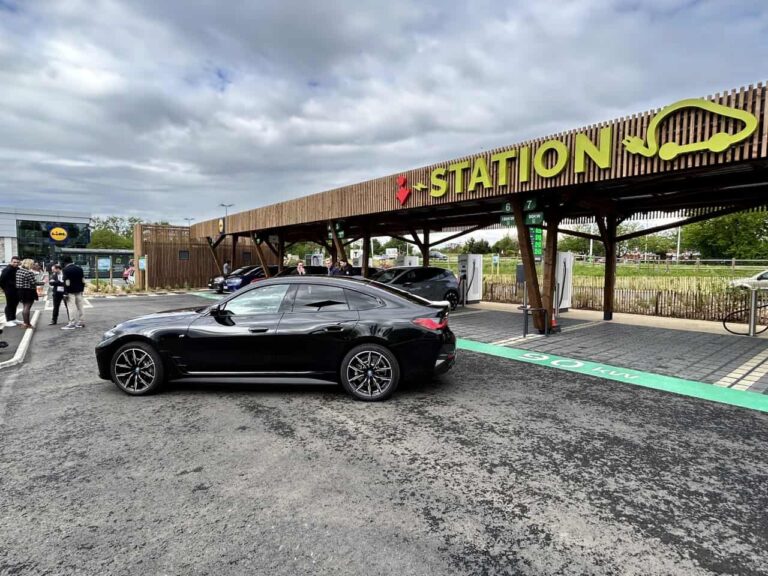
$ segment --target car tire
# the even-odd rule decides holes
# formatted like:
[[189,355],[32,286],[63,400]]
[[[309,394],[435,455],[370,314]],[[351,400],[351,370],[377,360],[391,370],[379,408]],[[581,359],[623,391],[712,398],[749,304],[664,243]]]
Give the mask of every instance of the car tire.
[[110,375],[113,382],[124,392],[130,395],[137,396],[150,394],[156,391],[164,380],[164,367],[159,353],[149,343],[134,341],[123,345],[115,351],[110,362]]
[[397,388],[400,380],[400,371],[398,361],[392,352],[384,346],[372,343],[365,343],[352,348],[341,362],[340,375],[341,384],[346,391],[355,398],[362,401],[383,401],[390,397]]
[[450,307],[451,311],[455,310],[458,306],[459,300],[459,293],[453,290],[449,290],[445,295],[444,299],[450,303]]

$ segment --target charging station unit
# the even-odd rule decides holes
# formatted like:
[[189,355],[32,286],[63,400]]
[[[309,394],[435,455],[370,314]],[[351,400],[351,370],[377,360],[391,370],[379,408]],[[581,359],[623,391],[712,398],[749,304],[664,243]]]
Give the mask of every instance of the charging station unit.
[[573,284],[573,271],[575,259],[574,253],[570,252],[557,252],[556,283],[556,307],[559,312],[566,312],[572,306]]
[[459,276],[461,282],[462,300],[464,304],[476,303],[482,301],[483,287],[483,255],[479,254],[460,254],[458,258]]

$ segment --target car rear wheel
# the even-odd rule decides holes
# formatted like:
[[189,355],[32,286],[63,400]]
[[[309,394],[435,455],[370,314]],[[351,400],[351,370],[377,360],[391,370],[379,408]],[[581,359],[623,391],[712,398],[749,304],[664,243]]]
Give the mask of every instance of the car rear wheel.
[[122,346],[113,354],[110,366],[112,381],[127,394],[139,396],[149,394],[155,391],[163,381],[164,375],[162,360],[156,350],[149,344],[142,342],[131,342]]
[[456,309],[458,305],[459,301],[459,294],[455,291],[452,290],[447,292],[444,298],[450,303],[450,307],[452,311]]
[[364,401],[380,401],[389,398],[396,389],[400,379],[400,370],[397,360],[392,352],[383,346],[371,343],[357,346],[348,352],[341,365],[341,382],[346,391],[357,399]]

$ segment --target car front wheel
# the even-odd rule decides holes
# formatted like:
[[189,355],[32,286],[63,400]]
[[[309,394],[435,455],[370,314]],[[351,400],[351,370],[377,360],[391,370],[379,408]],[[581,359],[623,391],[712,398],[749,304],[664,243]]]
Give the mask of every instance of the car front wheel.
[[163,365],[159,353],[150,345],[143,342],[129,342],[116,350],[112,357],[110,366],[111,370],[111,380],[125,393],[136,396],[149,394],[155,391],[162,384],[164,377]]
[[383,346],[371,343],[367,343],[357,346],[349,351],[342,362],[340,374],[342,385],[347,392],[359,400],[366,401],[380,401],[389,398],[398,386],[400,378],[400,370],[397,360],[392,352]]

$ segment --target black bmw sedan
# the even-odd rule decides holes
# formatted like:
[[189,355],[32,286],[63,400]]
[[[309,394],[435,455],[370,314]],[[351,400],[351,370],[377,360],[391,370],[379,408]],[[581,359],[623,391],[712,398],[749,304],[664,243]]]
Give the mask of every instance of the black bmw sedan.
[[211,306],[158,313],[123,322],[106,332],[95,350],[100,378],[111,380],[130,396],[152,393],[166,380],[185,378],[222,379],[236,377],[267,378],[271,381],[309,378],[340,383],[355,398],[367,401],[384,400],[393,394],[402,378],[442,374],[453,366],[456,354],[455,337],[448,326],[448,303],[430,301],[376,282],[342,277],[308,277],[290,276],[266,280],[247,287]]

